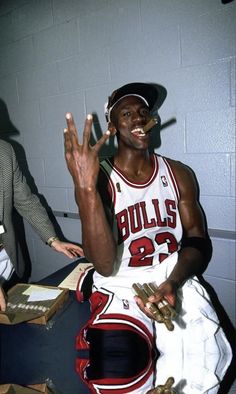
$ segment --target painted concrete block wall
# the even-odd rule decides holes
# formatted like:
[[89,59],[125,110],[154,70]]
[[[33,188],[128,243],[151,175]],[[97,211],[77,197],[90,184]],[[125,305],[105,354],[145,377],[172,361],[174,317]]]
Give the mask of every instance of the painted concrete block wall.
[[[89,112],[96,113],[95,131],[106,131],[103,107],[108,95],[114,89],[125,83],[133,81],[148,81],[162,84],[167,90],[167,97],[159,111],[163,124],[170,122],[161,132],[161,144],[157,151],[162,154],[179,160],[191,166],[197,175],[200,186],[201,203],[206,213],[214,247],[214,255],[205,277],[214,287],[231,320],[235,322],[235,47],[235,37],[236,3],[222,4],[221,0],[85,0],[9,0],[0,2],[0,99],[1,109],[5,104],[11,121],[19,134],[11,135],[7,129],[10,139],[23,148],[30,172],[39,191],[46,199],[51,208],[56,212],[59,225],[67,238],[76,241],[82,241],[79,219],[61,217],[60,213],[78,213],[74,199],[72,182],[64,161],[63,152],[63,133],[65,111],[73,112],[81,136],[85,115]],[[32,280],[37,280],[68,263],[67,259],[54,253],[38,239],[30,226],[26,224],[26,237],[33,265]],[[1,112],[0,119],[7,115]]]

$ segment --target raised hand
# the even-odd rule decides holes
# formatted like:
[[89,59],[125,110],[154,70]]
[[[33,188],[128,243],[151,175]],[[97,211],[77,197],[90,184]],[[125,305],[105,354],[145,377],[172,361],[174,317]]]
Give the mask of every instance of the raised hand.
[[67,127],[64,131],[64,135],[65,157],[67,165],[76,187],[85,191],[95,189],[96,187],[97,179],[99,171],[99,159],[98,152],[110,136],[110,132],[109,130],[98,140],[94,146],[90,145],[91,130],[93,119],[91,114],[87,115],[84,128],[82,145],[79,143],[78,134],[73,117],[71,113],[67,113],[66,116]]
[[107,276],[112,274],[116,252],[116,247],[114,238],[104,208],[100,195],[96,187],[100,168],[99,158],[98,154],[101,148],[110,136],[110,131],[107,131],[92,147],[90,143],[92,120],[92,115],[88,115],[85,122],[82,145],[79,142],[78,135],[72,115],[69,113],[66,115],[67,127],[64,131],[65,149],[65,157],[67,165],[73,179],[75,188],[75,199],[79,209],[80,216],[82,227],[82,241],[84,254],[87,260],[93,263],[95,268],[101,275]]

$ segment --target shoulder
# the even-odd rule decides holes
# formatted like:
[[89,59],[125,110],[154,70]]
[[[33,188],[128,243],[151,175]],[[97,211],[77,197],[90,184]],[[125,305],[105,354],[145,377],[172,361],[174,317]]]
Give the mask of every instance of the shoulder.
[[171,169],[174,175],[181,195],[192,193],[197,194],[198,192],[198,182],[193,170],[190,167],[183,163],[169,158],[165,158]]
[[194,174],[193,170],[188,166],[180,161],[174,160],[166,157],[164,158],[170,166],[172,170],[176,176],[179,176],[179,174],[183,176],[185,175],[188,176],[193,176]]

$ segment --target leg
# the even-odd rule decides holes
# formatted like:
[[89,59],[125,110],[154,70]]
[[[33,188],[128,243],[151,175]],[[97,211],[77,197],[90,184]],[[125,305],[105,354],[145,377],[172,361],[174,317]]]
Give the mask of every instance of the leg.
[[124,387],[128,390],[127,393],[144,393],[152,387],[153,376],[155,364],[155,355],[151,320],[147,318],[147,325],[143,323],[143,314],[139,310],[134,302],[118,299],[113,293],[104,290],[104,292],[94,292],[90,300],[92,311],[92,316],[86,327],[83,328],[77,339],[77,348],[79,351],[87,348],[89,353],[89,360],[77,358],[77,371],[80,375],[85,383],[89,386],[90,390],[97,389],[101,387],[109,393]]

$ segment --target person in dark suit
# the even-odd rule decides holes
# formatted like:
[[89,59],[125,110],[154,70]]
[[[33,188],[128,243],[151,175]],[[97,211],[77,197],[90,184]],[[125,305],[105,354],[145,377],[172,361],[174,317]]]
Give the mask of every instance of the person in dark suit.
[[70,258],[74,258],[78,255],[83,255],[83,251],[81,247],[75,244],[61,241],[57,236],[56,232],[46,210],[42,205],[38,197],[31,190],[27,183],[25,178],[20,169],[12,145],[5,141],[0,140],[0,310],[5,311],[6,304],[3,290],[4,286],[11,278],[14,274],[19,279],[23,277],[25,269],[24,261],[18,259],[16,237],[12,219],[13,209],[14,207],[20,215],[30,223],[42,240],[56,251],[64,254]]

